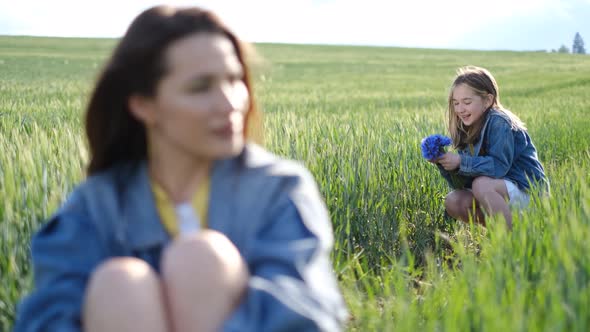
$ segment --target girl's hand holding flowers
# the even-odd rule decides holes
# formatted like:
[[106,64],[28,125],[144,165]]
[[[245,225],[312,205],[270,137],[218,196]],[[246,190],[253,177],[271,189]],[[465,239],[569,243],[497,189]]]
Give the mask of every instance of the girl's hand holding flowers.
[[443,135],[435,134],[424,138],[421,142],[421,149],[423,157],[432,163],[439,163],[447,171],[453,170],[459,167],[460,163],[460,157],[457,153],[446,152],[446,147],[452,143],[452,139]]
[[424,138],[421,142],[421,146],[422,156],[430,162],[435,162],[436,159],[440,157],[446,152],[445,147],[451,144],[452,142],[450,138],[443,135],[435,134]]
[[450,171],[454,170],[458,168],[459,168],[461,160],[460,156],[456,153],[450,152],[446,152],[448,153],[445,153],[440,157],[434,160],[435,163],[439,163],[445,170]]

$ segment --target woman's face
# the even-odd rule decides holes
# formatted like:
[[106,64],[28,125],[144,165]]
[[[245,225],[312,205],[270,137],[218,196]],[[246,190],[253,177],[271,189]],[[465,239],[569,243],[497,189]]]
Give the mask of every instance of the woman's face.
[[243,80],[244,72],[231,41],[223,35],[214,33],[196,33],[172,43],[165,53],[165,74],[157,86],[155,95],[137,104],[145,115],[140,117],[146,126],[151,154],[159,153],[167,158],[175,154],[185,157],[209,160],[214,160],[239,154],[244,145],[244,121],[249,103],[249,93]]
[[452,101],[455,113],[463,123],[465,126],[469,126],[479,121],[485,112],[491,105],[491,94],[487,98],[483,98],[475,93],[475,92],[472,88],[465,84],[458,84],[453,90],[452,97]]

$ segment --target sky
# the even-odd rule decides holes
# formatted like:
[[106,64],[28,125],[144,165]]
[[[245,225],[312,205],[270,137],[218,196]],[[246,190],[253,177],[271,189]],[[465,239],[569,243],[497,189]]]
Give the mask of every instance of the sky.
[[0,0],[0,35],[17,35],[83,37],[121,37],[130,23],[141,11],[161,3],[182,6],[200,6],[214,11],[232,28],[241,39],[252,42],[389,46],[404,47],[495,50],[552,50],[564,45],[571,49],[575,33],[579,32],[585,40],[586,51],[590,50],[590,0],[394,0],[206,0],[202,1],[104,0]]

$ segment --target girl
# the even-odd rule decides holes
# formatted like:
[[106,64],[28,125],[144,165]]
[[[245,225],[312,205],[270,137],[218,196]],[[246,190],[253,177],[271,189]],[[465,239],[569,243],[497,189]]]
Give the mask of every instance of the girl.
[[333,274],[329,257],[333,242],[329,217],[312,176],[302,166],[279,158],[246,141],[256,115],[247,64],[239,40],[211,13],[197,8],[181,9],[155,6],[136,18],[116,48],[94,89],[86,114],[86,127],[91,157],[87,179],[77,187],[68,200],[34,236],[32,243],[35,289],[19,306],[15,331],[292,331],[340,330],[346,311]]
[[[483,68],[470,66],[459,69],[450,91],[448,102],[448,127],[453,146],[459,153],[448,152],[434,161],[443,175],[455,190],[448,194],[445,200],[446,211],[453,217],[468,222],[470,218],[485,225],[484,214],[491,215],[502,214],[509,229],[512,225],[512,218],[509,206],[524,207],[529,203],[531,189],[549,188],[543,167],[538,159],[536,149],[522,121],[510,111],[504,108],[500,102],[498,85],[490,72]],[[456,187],[461,181],[465,186]]]

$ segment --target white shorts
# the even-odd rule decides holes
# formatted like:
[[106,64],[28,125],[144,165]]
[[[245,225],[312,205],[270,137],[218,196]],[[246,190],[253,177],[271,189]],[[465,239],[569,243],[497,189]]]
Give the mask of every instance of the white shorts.
[[523,191],[519,189],[517,185],[513,182],[509,180],[504,179],[509,197],[509,206],[516,208],[525,208],[529,205],[530,199],[530,195]]

